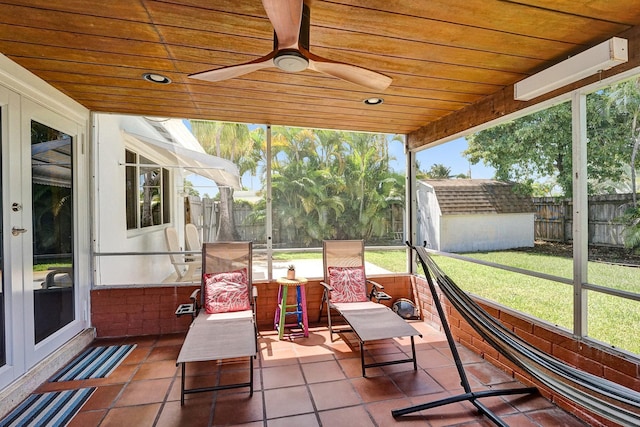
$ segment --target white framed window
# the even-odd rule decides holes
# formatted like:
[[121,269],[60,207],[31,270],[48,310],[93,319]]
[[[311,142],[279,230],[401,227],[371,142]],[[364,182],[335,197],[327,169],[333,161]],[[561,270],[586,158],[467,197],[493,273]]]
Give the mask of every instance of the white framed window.
[[146,157],[127,149],[125,153],[126,166],[125,170],[126,224],[128,230],[137,229],[170,223],[170,176],[168,170],[161,167]]

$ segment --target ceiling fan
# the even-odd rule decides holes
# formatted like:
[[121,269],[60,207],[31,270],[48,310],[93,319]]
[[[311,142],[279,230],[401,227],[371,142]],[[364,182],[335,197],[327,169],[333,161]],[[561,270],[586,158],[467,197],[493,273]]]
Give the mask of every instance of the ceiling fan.
[[309,51],[309,31],[310,23],[308,6],[304,5],[303,0],[262,0],[266,13],[274,28],[274,50],[261,58],[242,64],[224,67],[199,73],[188,75],[192,78],[208,81],[221,81],[241,76],[262,69],[275,67],[288,72],[299,72],[308,68],[315,71],[329,75],[375,90],[382,91],[388,87],[392,81],[390,77],[358,66],[332,61],[313,54]]

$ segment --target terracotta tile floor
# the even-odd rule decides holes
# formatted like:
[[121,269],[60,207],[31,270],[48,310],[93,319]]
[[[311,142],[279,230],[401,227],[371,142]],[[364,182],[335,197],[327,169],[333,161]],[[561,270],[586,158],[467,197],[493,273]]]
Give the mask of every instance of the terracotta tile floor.
[[[278,340],[276,332],[262,331],[260,341],[260,354],[254,365],[254,395],[250,398],[246,388],[186,395],[184,408],[180,406],[180,371],[175,363],[183,338],[182,334],[121,339],[96,340],[95,345],[136,343],[137,347],[109,378],[44,384],[36,392],[96,386],[97,390],[72,421],[70,426],[214,426],[233,425],[253,427],[314,426],[466,426],[490,426],[494,424],[478,414],[470,403],[457,403],[394,419],[390,410],[427,402],[460,393],[459,379],[443,335],[421,322],[412,323],[424,336],[416,340],[419,371],[413,371],[412,364],[401,364],[367,369],[367,379],[361,376],[359,352],[353,334],[345,333],[332,343],[325,327],[311,328],[310,337]],[[489,398],[481,400],[511,426],[585,426],[579,420],[538,396],[510,396]],[[245,360],[223,362],[193,363],[187,365],[187,387],[229,383],[248,379],[249,363]],[[461,346],[460,351],[472,388],[517,386],[513,379]],[[410,352],[410,340],[382,340],[365,347],[367,359],[376,361],[406,357],[400,353]]]

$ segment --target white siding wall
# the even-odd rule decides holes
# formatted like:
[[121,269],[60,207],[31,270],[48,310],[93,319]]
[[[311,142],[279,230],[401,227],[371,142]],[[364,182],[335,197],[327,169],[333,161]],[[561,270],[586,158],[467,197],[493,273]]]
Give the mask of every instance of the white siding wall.
[[417,240],[416,244],[421,245],[426,241],[427,247],[431,249],[440,250],[441,226],[441,213],[435,192],[431,186],[418,182],[417,189],[417,208],[418,214],[417,229]]
[[[155,252],[167,250],[164,235],[165,224],[139,230],[127,230],[125,211],[125,144],[121,130],[160,139],[154,129],[137,117],[101,114],[94,114],[95,184],[95,250],[100,253],[119,252]],[[103,256],[96,257],[96,285],[127,285],[160,283],[174,271],[167,255],[143,256]],[[182,199],[177,197],[177,188],[182,185],[182,176],[177,168],[170,168],[173,179],[171,195],[172,210],[171,215],[172,223],[167,225],[184,224],[184,211]],[[134,151],[145,156],[161,165],[170,165],[175,162],[167,158],[162,158],[153,150],[146,152],[141,151],[144,147],[129,147]],[[182,226],[176,226],[182,238]]]
[[519,247],[532,247],[534,243],[534,213],[519,213],[515,214],[460,215],[452,215],[443,217],[441,231],[440,250],[448,252],[471,252],[508,249]]

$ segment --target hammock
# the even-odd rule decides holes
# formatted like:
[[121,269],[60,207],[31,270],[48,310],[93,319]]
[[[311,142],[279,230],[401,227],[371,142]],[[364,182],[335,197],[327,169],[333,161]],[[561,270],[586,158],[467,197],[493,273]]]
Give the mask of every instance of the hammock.
[[[551,390],[583,407],[593,413],[624,426],[640,426],[640,393],[615,383],[570,366],[550,355],[537,349],[521,339],[485,311],[462,290],[441,270],[423,247],[413,247],[423,268],[435,302],[436,296],[430,273],[433,274],[442,292],[458,312],[478,333],[483,339],[505,357]],[[447,324],[443,314],[439,312],[442,322]]]

